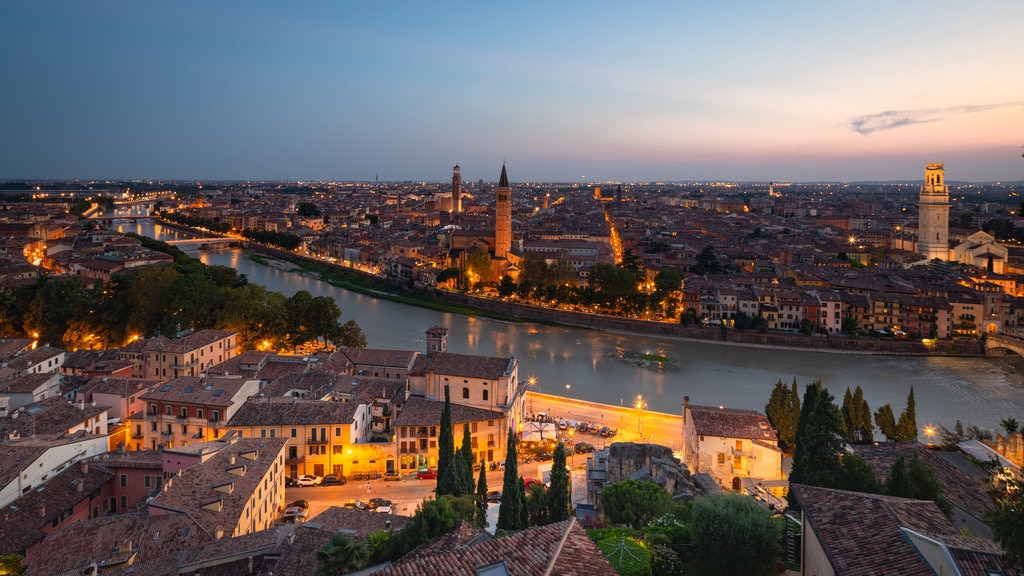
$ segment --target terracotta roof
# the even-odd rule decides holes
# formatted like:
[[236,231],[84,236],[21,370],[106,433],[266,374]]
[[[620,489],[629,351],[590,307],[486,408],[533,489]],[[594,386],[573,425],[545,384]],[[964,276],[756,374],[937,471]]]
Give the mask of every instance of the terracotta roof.
[[916,441],[906,443],[880,443],[876,445],[856,445],[853,451],[871,466],[880,482],[885,482],[898,457],[902,455],[908,463],[914,451],[918,450],[921,458],[934,472],[943,489],[943,496],[952,504],[962,509],[975,518],[981,519],[993,503],[984,486],[970,477],[940,455],[931,450],[923,449]]
[[241,406],[227,424],[229,426],[252,426],[261,425],[270,426],[303,425],[349,424],[353,423],[357,404],[353,402],[336,402],[302,399],[294,397],[265,397],[261,398],[251,398]]
[[758,439],[776,443],[778,439],[775,431],[764,414],[751,410],[694,405],[688,404],[689,415],[693,420],[695,431],[699,435],[727,438],[741,438]]
[[857,575],[910,574],[930,574],[935,573],[909,538],[919,536],[941,543],[972,563],[979,562],[982,555],[990,562],[998,562],[998,550],[990,540],[961,536],[933,502],[891,497],[800,485],[790,487],[795,494],[803,511],[805,521],[813,531],[837,576]]
[[101,573],[105,575],[140,574],[155,575],[176,574],[177,559],[182,552],[212,540],[212,535],[203,530],[192,518],[184,514],[172,514],[152,516],[145,512],[135,512],[127,514],[95,518],[78,522],[49,534],[37,549],[28,566],[27,575],[36,575],[81,574],[92,562],[103,566]]
[[509,575],[539,575],[556,574],[562,576],[584,575],[595,576],[617,574],[594,543],[573,517],[565,521],[529,529],[500,539],[470,538],[465,526],[458,526],[453,530],[462,532],[454,537],[445,535],[429,542],[419,552],[415,551],[373,574],[383,576],[408,576],[425,574],[474,575],[482,568],[502,563]]
[[412,365],[414,359],[419,353],[415,351],[405,350],[374,349],[368,348],[343,348],[339,350],[356,366],[377,366],[407,369]]
[[[444,401],[429,400],[419,396],[410,396],[401,412],[393,423],[393,427],[406,426],[435,426],[440,424],[440,418],[444,405]],[[458,424],[488,420],[496,420],[505,418],[505,414],[499,411],[495,411],[452,403],[451,408],[452,424]]]
[[71,510],[78,504],[89,499],[92,492],[98,489],[113,478],[114,474],[91,467],[84,471],[78,466],[73,465],[60,474],[31,490],[0,511],[0,554],[23,553],[32,545],[42,540],[53,521],[58,521],[64,513]]
[[6,437],[13,431],[17,431],[21,436],[26,437],[34,435],[49,436],[59,436],[65,434],[68,430],[108,411],[110,407],[75,404],[70,403],[62,396],[54,396],[23,407],[17,415],[13,413],[6,418],[0,420],[0,434]]
[[160,384],[159,380],[154,379],[123,377],[94,376],[83,386],[83,390],[87,395],[96,394],[103,394],[118,395],[123,398],[127,398],[143,389],[151,388]]
[[[34,393],[36,389],[46,384],[49,380],[60,377],[56,373],[50,372],[33,373],[17,376],[7,381],[0,384],[0,393],[17,394]],[[54,388],[56,388],[56,381],[54,381]]]
[[469,378],[487,379],[496,380],[511,374],[516,361],[514,357],[493,357],[439,352],[420,358],[410,375],[423,375],[431,373]]
[[152,401],[160,401],[207,406],[230,406],[234,403],[233,396],[248,382],[245,378],[237,377],[211,377],[207,378],[187,376],[182,376],[170,380],[159,387],[141,396],[141,400]]
[[[163,490],[150,501],[151,508],[187,513],[212,533],[219,526],[229,535],[240,522],[245,505],[282,452],[286,443],[285,438],[241,438],[224,446],[214,455],[202,463],[184,470],[163,485]],[[228,493],[214,488],[232,483],[233,488]],[[215,502],[221,502],[215,509],[209,505]],[[245,471],[240,474],[236,472],[243,466]]]
[[214,330],[203,330],[178,338],[157,337],[147,341],[144,350],[148,352],[153,351],[172,353],[183,353],[190,352],[236,334],[234,331]]

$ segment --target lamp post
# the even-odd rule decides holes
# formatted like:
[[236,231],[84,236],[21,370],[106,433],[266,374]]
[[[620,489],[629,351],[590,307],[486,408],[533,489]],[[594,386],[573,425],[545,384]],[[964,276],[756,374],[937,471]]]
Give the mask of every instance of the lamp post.
[[928,438],[928,447],[933,447],[933,442],[935,430],[931,425],[925,427],[925,432]]
[[533,392],[536,385],[536,378],[531,376],[528,380],[528,385],[531,393],[530,396],[530,413],[532,418],[535,413],[534,411],[533,404],[534,397]]
[[642,412],[644,405],[644,403],[642,399],[642,395],[638,395],[636,402],[636,407],[638,411],[638,437],[642,440]]
[[566,383],[565,387],[566,389],[566,397],[568,400],[569,396],[571,385],[570,383]]

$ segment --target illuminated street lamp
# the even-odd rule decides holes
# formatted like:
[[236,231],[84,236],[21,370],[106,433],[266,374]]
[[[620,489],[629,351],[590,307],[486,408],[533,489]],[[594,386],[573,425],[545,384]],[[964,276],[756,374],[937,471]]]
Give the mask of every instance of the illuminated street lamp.
[[925,433],[928,438],[928,445],[929,447],[933,446],[933,441],[935,433],[935,429],[930,425],[925,427]]
[[645,406],[645,404],[642,398],[642,395],[638,395],[636,402],[636,407],[638,411],[638,435],[642,440],[642,411]]
[[566,398],[570,397],[569,396],[571,385],[570,383],[566,383],[565,387],[566,389]]

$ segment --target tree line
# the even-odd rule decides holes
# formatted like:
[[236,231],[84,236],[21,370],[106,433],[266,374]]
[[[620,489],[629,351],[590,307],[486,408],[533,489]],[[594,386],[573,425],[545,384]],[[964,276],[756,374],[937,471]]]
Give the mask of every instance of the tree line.
[[160,335],[171,336],[187,330],[220,329],[238,332],[241,347],[274,350],[290,349],[312,340],[340,346],[366,347],[366,337],[353,319],[341,324],[342,311],[331,296],[314,296],[303,290],[289,297],[248,282],[246,276],[227,266],[208,266],[177,251],[176,261],[168,266],[155,266],[113,276],[109,281],[86,285],[80,279],[43,276],[34,283],[0,293],[0,337],[31,336],[42,342],[70,350],[120,347],[134,339]]

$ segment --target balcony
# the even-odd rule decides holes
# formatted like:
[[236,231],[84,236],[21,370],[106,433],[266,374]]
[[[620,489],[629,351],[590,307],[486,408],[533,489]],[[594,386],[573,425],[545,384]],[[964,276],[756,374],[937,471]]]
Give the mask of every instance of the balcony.
[[307,438],[307,439],[306,443],[312,445],[328,444],[330,441],[327,439],[311,438]]
[[138,432],[131,434],[131,438],[136,440],[144,438],[144,434]]
[[303,463],[305,459],[305,454],[301,454],[293,457],[286,457],[285,461],[286,465],[299,464]]

